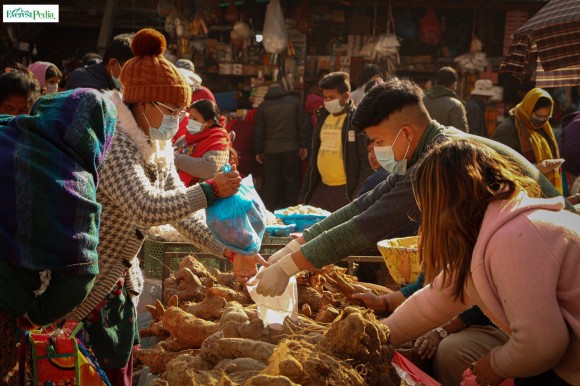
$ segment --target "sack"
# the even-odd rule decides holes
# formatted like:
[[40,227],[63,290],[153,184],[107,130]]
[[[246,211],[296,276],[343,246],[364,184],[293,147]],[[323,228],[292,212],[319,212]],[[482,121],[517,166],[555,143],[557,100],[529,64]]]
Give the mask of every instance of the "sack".
[[[266,209],[261,199],[254,188],[251,174],[243,179],[239,190],[235,195],[222,199],[217,200],[213,205],[206,209],[206,222],[213,235],[221,242],[233,251],[245,255],[252,255],[258,252],[261,246],[261,242],[266,228]],[[228,171],[227,168],[223,171]]]
[[263,46],[266,52],[271,53],[281,53],[286,48],[288,39],[286,30],[285,21],[279,0],[271,0],[267,7],[266,12],[263,30]]
[[[473,373],[471,369],[467,368],[463,373],[462,376],[462,380],[460,384],[460,386],[478,386],[478,383],[476,381],[476,377]],[[504,380],[499,386],[514,386],[514,382],[513,379],[508,379]]]
[[441,386],[441,384],[435,380],[416,366],[413,363],[397,352],[396,351],[393,357],[391,363],[403,381],[404,381],[409,385],[415,385],[420,382],[426,386]]
[[[81,386],[111,386],[105,374],[99,367],[95,359],[75,336],[80,326],[75,326],[75,322],[67,322],[62,329],[58,328],[53,331],[33,331],[28,334],[31,350],[34,381],[34,386],[76,385]],[[63,335],[59,335],[62,330]]]
[[429,45],[438,45],[441,40],[442,28],[440,23],[435,12],[434,8],[430,8],[427,13],[420,21],[419,37],[422,42]]

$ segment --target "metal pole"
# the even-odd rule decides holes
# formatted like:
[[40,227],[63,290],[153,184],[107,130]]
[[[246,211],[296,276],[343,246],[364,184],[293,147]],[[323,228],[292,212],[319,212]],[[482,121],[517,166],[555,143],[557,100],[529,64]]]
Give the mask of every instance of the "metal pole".
[[118,0],[107,0],[106,2],[98,40],[97,45],[98,54],[103,55],[108,45],[112,38],[113,22],[116,12]]

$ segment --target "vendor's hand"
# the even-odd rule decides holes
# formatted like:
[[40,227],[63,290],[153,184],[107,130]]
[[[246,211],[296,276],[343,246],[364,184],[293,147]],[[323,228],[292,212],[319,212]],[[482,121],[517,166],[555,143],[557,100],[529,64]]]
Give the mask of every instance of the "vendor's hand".
[[418,349],[417,353],[421,359],[428,359],[432,358],[435,353],[442,338],[436,331],[433,330],[420,337],[415,341],[414,347]]
[[218,190],[219,197],[222,198],[228,197],[236,193],[240,186],[241,182],[241,178],[234,164],[231,172],[220,172],[215,175],[214,180],[217,186]]
[[243,255],[235,253],[233,261],[233,271],[236,278],[240,283],[245,283],[252,277],[256,275],[257,271],[257,264],[264,265],[262,266],[268,267],[269,265],[262,257],[260,254],[250,255]]
[[300,148],[299,151],[299,156],[300,160],[305,160],[307,158],[308,154],[308,150],[305,148]]
[[290,278],[291,277],[301,271],[292,259],[292,255],[286,255],[276,263],[271,265],[263,270],[254,278],[248,281],[248,285],[257,285],[256,292],[261,295],[266,296],[278,296],[284,293]]
[[263,164],[264,160],[264,158],[263,154],[256,154],[256,157],[255,155],[256,160],[259,164]]
[[547,173],[554,170],[558,168],[563,164],[565,160],[560,158],[561,159],[547,159],[535,165],[541,173]]
[[301,245],[296,239],[292,240],[286,245],[268,258],[268,262],[269,264],[273,264],[280,260],[283,257],[289,254],[291,254],[300,250]]
[[476,362],[471,365],[470,367],[473,373],[476,377],[476,380],[479,385],[488,386],[486,385],[494,386],[499,385],[505,378],[498,375],[492,370],[491,365],[490,352],[482,357]]
[[365,293],[356,293],[351,295],[352,299],[356,299],[364,301],[365,306],[376,311],[386,311],[384,302],[381,296],[376,295],[369,291]]

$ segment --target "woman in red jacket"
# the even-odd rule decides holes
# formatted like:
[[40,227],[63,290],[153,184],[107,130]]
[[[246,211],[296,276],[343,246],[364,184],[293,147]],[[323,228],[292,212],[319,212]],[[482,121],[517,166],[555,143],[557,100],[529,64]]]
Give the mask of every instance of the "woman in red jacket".
[[218,107],[213,101],[206,99],[195,101],[189,108],[189,121],[185,133],[175,141],[175,164],[180,177],[184,184],[188,186],[212,177],[217,173],[224,164],[230,161],[230,155],[233,151],[230,138],[222,124],[221,115]]

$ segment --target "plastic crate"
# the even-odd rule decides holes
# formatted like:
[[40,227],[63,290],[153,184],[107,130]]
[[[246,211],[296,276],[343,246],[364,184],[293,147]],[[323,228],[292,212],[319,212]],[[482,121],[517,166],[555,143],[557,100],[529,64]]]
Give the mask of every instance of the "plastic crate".
[[[144,254],[143,253],[144,266],[143,270],[145,277],[156,279],[163,279],[163,269],[164,267],[171,272],[177,270],[184,255],[200,252],[196,247],[188,243],[170,242],[161,241],[146,237],[143,248]],[[178,252],[183,253],[180,258],[178,255],[169,260],[169,264],[164,263],[165,255],[169,252]]]
[[267,235],[262,238],[262,244],[260,250],[260,254],[265,258],[266,258],[273,254],[282,248],[293,239],[290,237],[276,237]]
[[[178,269],[183,258],[188,255],[193,254],[207,267],[213,267],[225,272],[231,269],[231,263],[225,258],[202,252],[197,248],[191,244],[178,242],[169,242],[157,240],[147,237],[143,246],[143,270],[144,274],[147,278],[158,279],[162,280]],[[260,252],[265,258],[279,250],[292,240],[290,237],[279,237],[265,236],[262,240],[262,245]]]

